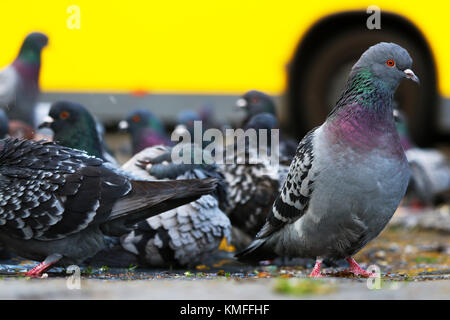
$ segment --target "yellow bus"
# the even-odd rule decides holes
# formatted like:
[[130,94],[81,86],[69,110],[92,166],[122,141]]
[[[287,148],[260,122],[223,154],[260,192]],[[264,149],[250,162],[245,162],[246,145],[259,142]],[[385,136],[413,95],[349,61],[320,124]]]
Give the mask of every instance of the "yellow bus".
[[[85,104],[106,121],[121,119],[127,110],[139,106],[147,106],[166,120],[173,120],[173,116],[184,107],[195,108],[200,104],[212,102],[217,116],[223,119],[236,119],[233,103],[237,96],[250,89],[262,90],[277,98],[282,123],[299,137],[313,126],[321,122],[333,104],[350,67],[363,51],[373,44],[382,41],[391,41],[400,44],[410,52],[414,61],[413,69],[422,81],[419,88],[409,83],[403,83],[397,92],[396,100],[409,116],[411,129],[416,142],[425,143],[440,135],[450,133],[450,49],[448,13],[450,9],[449,2],[415,1],[366,1],[352,0],[307,2],[278,0],[226,1],[201,0],[197,1],[89,1],[85,0],[55,1],[17,1],[3,0],[0,5],[0,25],[2,32],[2,49],[0,53],[0,66],[5,66],[13,60],[25,35],[32,31],[42,31],[50,37],[49,46],[44,50],[41,74],[42,99],[48,101],[69,98]],[[382,10],[379,17],[373,4]]]

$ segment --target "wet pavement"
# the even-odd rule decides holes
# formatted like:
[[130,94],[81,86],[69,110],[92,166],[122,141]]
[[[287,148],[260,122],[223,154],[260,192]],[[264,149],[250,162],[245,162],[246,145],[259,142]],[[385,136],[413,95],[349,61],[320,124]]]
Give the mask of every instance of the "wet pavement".
[[[392,221],[379,237],[368,244],[355,258],[364,267],[378,273],[379,277],[367,279],[352,276],[345,272],[346,262],[341,262],[334,266],[325,266],[322,270],[328,277],[317,280],[307,278],[313,265],[313,260],[303,259],[274,261],[283,265],[270,265],[250,266],[234,261],[232,252],[222,251],[208,263],[188,269],[175,269],[171,270],[143,269],[133,266],[123,269],[84,266],[80,268],[79,277],[67,274],[64,268],[52,268],[47,274],[45,279],[32,279],[19,275],[35,266],[36,262],[17,259],[9,260],[0,265],[0,299],[78,299],[82,298],[95,299],[276,299],[303,298],[348,299],[450,299],[450,232],[442,226],[450,220],[449,206],[443,206],[437,210],[420,212],[403,209],[399,209]],[[434,214],[439,223],[423,224],[416,222],[422,220],[431,221]]]

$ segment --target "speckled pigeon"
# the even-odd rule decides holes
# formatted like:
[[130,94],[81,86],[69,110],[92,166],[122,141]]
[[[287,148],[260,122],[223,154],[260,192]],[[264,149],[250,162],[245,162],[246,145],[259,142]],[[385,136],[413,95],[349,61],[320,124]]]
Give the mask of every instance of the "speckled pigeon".
[[24,122],[33,127],[36,127],[35,110],[36,103],[40,92],[39,83],[39,78],[41,63],[41,52],[48,42],[47,36],[41,33],[35,32],[27,35],[21,47],[18,55],[12,64],[0,71],[0,106],[6,110],[8,115],[11,120],[19,120]]
[[48,115],[43,123],[39,125],[39,128],[50,128],[54,133],[53,141],[61,145],[67,147],[85,151],[90,155],[111,163],[117,166],[117,163],[113,156],[108,153],[105,149],[105,145],[103,138],[98,130],[97,122],[86,108],[80,104],[74,102],[62,101],[52,103]]
[[[131,172],[135,175],[152,180],[181,179],[201,179],[209,177],[215,178],[219,181],[218,186],[213,194],[203,196],[197,200],[148,219],[139,223],[136,229],[121,238],[122,247],[137,256],[141,264],[154,267],[181,266],[192,266],[204,263],[205,259],[216,251],[224,237],[229,241],[231,236],[230,231],[231,225],[229,219],[221,209],[221,204],[226,204],[226,188],[223,180],[223,176],[213,164],[204,164],[176,163],[171,160],[172,149],[161,146],[156,146],[142,151],[136,155],[121,168]],[[186,144],[182,152],[192,151],[207,157],[207,153],[202,151],[199,147],[190,144]]]
[[100,159],[92,157],[81,151],[60,146],[52,142],[37,142],[7,138],[0,141],[0,241],[8,249],[23,257],[35,260],[45,260],[27,274],[35,277],[55,263],[63,265],[79,264],[105,247],[104,235],[120,236],[131,231],[139,221],[190,202],[215,190],[217,180],[213,178],[199,180],[143,181],[111,166]]
[[393,115],[393,95],[402,79],[419,80],[411,69],[412,59],[406,50],[394,43],[379,43],[369,48],[352,68],[345,88],[332,111],[324,123],[307,134],[300,143],[281,192],[275,202],[264,226],[258,233],[254,242],[237,256],[241,260],[264,260],[279,256],[314,258],[317,262],[310,276],[316,277],[321,276],[320,267],[323,259],[335,260],[347,258],[352,274],[367,276],[371,275],[359,266],[352,257],[381,232],[391,218],[405,193],[410,175],[409,166],[396,130]]
[[[254,145],[247,142],[247,140],[244,148],[238,146],[238,142],[227,147],[234,148],[234,152],[226,151],[226,157],[224,164],[220,165],[225,177],[228,189],[228,197],[229,205],[226,211],[233,225],[233,229],[237,229],[247,235],[252,239],[264,224],[266,218],[271,209],[274,202],[287,174],[289,162],[287,164],[279,163],[273,163],[270,158],[271,152],[280,152],[276,148],[272,148],[270,136],[270,131],[268,131],[268,141],[267,145],[259,144]],[[269,130],[278,128],[278,123],[273,115],[267,113],[263,113],[252,116],[244,130],[253,129],[259,130],[264,129]],[[233,237],[233,244],[236,248],[241,249],[250,243],[245,238],[239,237]],[[233,234],[239,234],[240,232],[233,230]]]
[[159,145],[172,145],[172,143],[168,136],[162,123],[155,115],[148,110],[143,108],[134,110],[126,117],[126,119],[119,122],[119,129],[125,130],[130,134],[133,154],[135,154],[143,150],[148,147]]

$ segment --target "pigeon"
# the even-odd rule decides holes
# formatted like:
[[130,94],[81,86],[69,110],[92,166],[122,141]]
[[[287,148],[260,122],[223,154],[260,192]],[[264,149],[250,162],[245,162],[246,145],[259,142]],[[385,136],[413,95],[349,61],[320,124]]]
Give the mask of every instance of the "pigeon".
[[117,169],[97,158],[88,156],[85,152],[57,145],[53,142],[24,140],[8,138],[0,141],[0,241],[8,250],[22,257],[30,259],[44,261],[26,274],[30,276],[37,276],[55,264],[64,266],[81,263],[101,250],[104,246],[104,235],[118,237],[133,230],[136,223],[149,217],[188,203],[215,190],[218,181],[214,178],[170,181],[144,181]]
[[[262,92],[255,90],[251,90],[244,94],[244,95],[236,101],[236,106],[246,111],[246,115],[240,127],[245,127],[252,117],[261,113],[268,113],[277,116],[276,111],[275,103],[272,98],[268,95]],[[297,140],[285,135],[281,131],[279,139],[280,152],[291,160],[294,157],[298,143]]]
[[352,274],[368,277],[372,274],[362,269],[352,257],[381,232],[391,218],[405,193],[410,175],[409,166],[396,129],[393,116],[393,95],[403,78],[419,82],[418,78],[411,69],[412,60],[408,52],[398,44],[381,42],[367,49],[352,68],[345,88],[332,111],[322,125],[311,130],[300,142],[281,191],[274,203],[265,223],[250,246],[235,256],[242,261],[254,261],[270,259],[279,256],[310,258],[317,259],[310,277],[323,277],[320,269],[323,259],[333,261],[347,259]]
[[411,139],[409,133],[405,115],[398,109],[394,109],[394,118],[396,122],[396,126],[400,136],[401,142],[411,169],[411,178],[406,192],[406,196],[413,204],[415,200],[419,200],[419,203],[429,205],[437,204],[441,202],[445,202],[450,190],[450,163],[448,158],[440,151],[436,149],[426,148],[419,148]]
[[145,149],[145,148],[157,145],[171,145],[172,143],[169,138],[161,121],[151,112],[145,109],[135,109],[126,118],[126,119],[119,122],[119,129],[127,131],[131,136],[132,150],[133,154],[135,154]]
[[276,107],[274,102],[272,98],[268,95],[260,91],[252,90],[247,92],[240,98],[236,102],[236,107],[237,107],[245,111],[246,114],[243,123],[247,123],[251,117],[259,113],[267,112],[276,115]]
[[67,147],[85,151],[90,155],[111,163],[115,165],[118,165],[114,157],[105,150],[105,144],[103,138],[98,130],[98,126],[94,118],[86,108],[80,104],[74,102],[62,101],[52,103],[48,115],[43,123],[39,125],[39,128],[50,128],[54,133],[53,141],[61,145]]
[[[165,162],[170,161],[171,150],[161,146],[145,148],[122,166],[122,170],[140,179],[146,180],[191,179],[215,178],[219,181],[217,190],[218,196],[206,195],[193,202],[166,212],[160,217],[155,216],[137,224],[136,229],[121,237],[122,244],[111,246],[95,255],[88,263],[96,265],[107,265],[115,267],[125,267],[138,262],[143,265],[155,267],[162,267],[172,265],[182,266],[199,263],[219,246],[220,242],[224,236],[230,238],[229,231],[230,223],[228,218],[219,208],[218,202],[226,203],[226,192],[223,183],[223,177],[214,165],[175,165],[171,163],[167,166]],[[85,108],[77,104],[55,103],[50,110],[51,122],[51,127],[55,132],[55,141],[61,145],[86,151],[90,155],[99,157],[103,153],[102,144],[96,130],[93,118]],[[149,162],[145,166],[141,165],[144,160]],[[61,120],[62,112],[69,113],[64,115]],[[165,163],[160,163],[164,159]]]
[[36,126],[35,111],[36,102],[40,92],[39,83],[39,78],[41,63],[41,52],[48,42],[48,37],[44,34],[35,32],[26,36],[18,55],[12,64],[0,71],[0,107],[6,109],[8,116],[11,120],[19,120],[24,122],[33,128]]
[[[150,218],[139,223],[135,229],[121,238],[121,244],[123,248],[137,256],[140,264],[152,267],[189,267],[205,263],[207,259],[216,252],[223,238],[229,242],[231,237],[231,224],[229,219],[222,210],[222,205],[226,204],[226,188],[223,176],[218,170],[217,166],[213,164],[178,163],[171,160],[171,147],[155,146],[142,151],[122,166],[122,169],[131,172],[135,175],[153,180],[182,179],[195,179],[214,178],[219,181],[217,188],[212,194],[202,196],[197,200]],[[193,152],[207,158],[208,154],[193,144],[185,144],[181,152]]]
[[[270,158],[271,152],[279,152],[276,148],[272,148],[270,136],[270,131],[268,131],[268,144],[260,144],[259,140],[255,143],[249,143],[246,139],[244,147],[239,146],[239,141],[227,147],[224,163],[220,165],[225,177],[228,189],[228,200],[229,204],[226,211],[234,228],[239,230],[233,230],[234,234],[238,234],[242,233],[249,236],[249,240],[253,239],[256,234],[264,224],[266,218],[269,213],[287,174],[289,162],[287,164],[279,163],[273,163]],[[269,130],[278,128],[278,123],[272,114],[262,113],[254,116],[250,119],[245,129],[253,129],[257,130],[264,129]],[[250,243],[244,237],[232,237],[232,244],[238,249],[242,249]],[[235,150],[230,152],[230,147]]]

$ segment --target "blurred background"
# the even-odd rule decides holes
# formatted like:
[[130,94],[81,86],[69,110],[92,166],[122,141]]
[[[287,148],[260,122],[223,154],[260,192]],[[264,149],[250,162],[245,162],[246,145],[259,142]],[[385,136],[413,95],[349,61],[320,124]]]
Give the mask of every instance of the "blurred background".
[[404,82],[397,91],[396,100],[401,110],[405,111],[413,140],[422,147],[449,142],[450,133],[450,68],[447,13],[450,5],[440,1],[439,7],[423,1],[377,1],[376,5],[382,10],[378,20],[380,29],[369,29],[367,9],[373,2],[353,0],[336,2],[326,0],[318,2],[280,1],[170,1],[132,1],[114,3],[110,1],[7,1],[0,3],[0,25],[3,31],[0,66],[6,66],[14,60],[26,35],[34,31],[42,32],[49,37],[48,46],[43,50],[40,80],[41,94],[38,98],[42,108],[57,100],[70,100],[82,103],[101,120],[109,132],[116,130],[118,121],[135,108],[148,108],[169,127],[176,125],[178,113],[186,109],[200,110],[206,108],[222,123],[236,124],[244,116],[235,109],[236,99],[250,89],[260,90],[274,97],[280,122],[284,130],[299,139],[310,129],[323,121],[336,100],[352,64],[371,45],[381,41],[393,41],[405,47],[412,55],[414,62],[413,69],[421,80],[420,88],[409,82]]

